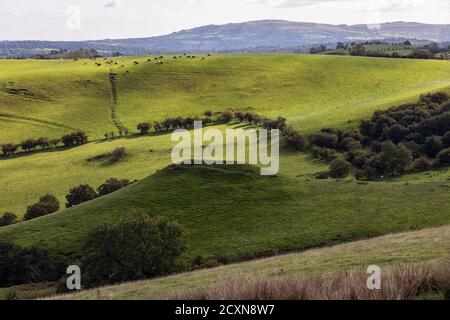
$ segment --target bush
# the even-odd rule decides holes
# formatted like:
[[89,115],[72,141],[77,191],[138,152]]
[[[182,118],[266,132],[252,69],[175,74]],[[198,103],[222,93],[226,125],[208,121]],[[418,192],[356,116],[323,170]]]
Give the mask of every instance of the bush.
[[321,160],[328,161],[332,161],[336,159],[337,158],[337,154],[335,150],[327,148],[323,148],[315,146],[313,146],[312,151],[312,156]]
[[438,161],[438,163],[441,165],[446,165],[444,166],[450,165],[450,147],[439,152],[438,157],[437,155]]
[[416,159],[408,166],[406,171],[409,172],[420,172],[428,170],[432,167],[433,163],[432,161],[425,157],[420,157]]
[[144,214],[139,214],[115,224],[105,223],[92,229],[87,236],[83,251],[83,267],[86,277],[85,283],[89,286],[97,286],[120,282],[149,278],[165,275],[176,270],[178,259],[185,248],[185,241],[184,232],[181,226],[163,217],[150,218]]
[[310,139],[311,144],[315,145],[319,147],[326,148],[335,149],[338,142],[338,137],[337,135],[333,133],[322,132],[311,136]]
[[126,157],[127,155],[126,149],[123,147],[118,147],[120,148],[116,148],[112,153],[112,157],[114,161],[118,161]]
[[145,123],[141,123],[137,125],[137,129],[139,130],[141,135],[147,134],[149,131],[151,127],[151,124],[147,122],[143,122]]
[[347,177],[351,172],[353,167],[352,168],[352,164],[345,160],[340,158],[333,160],[330,165],[330,170],[329,175],[333,178],[339,179]]
[[103,184],[98,188],[98,192],[99,196],[101,196],[109,194],[129,185],[130,184],[129,180],[125,179],[121,180],[114,178],[110,178]]
[[48,254],[45,250],[40,249],[36,247],[28,248],[22,248],[9,242],[0,242],[0,287],[6,287],[30,283],[34,283],[52,280],[54,279],[54,275]]
[[60,207],[59,201],[52,195],[48,194],[48,195],[43,196],[38,200],[40,201],[32,205],[28,206],[27,211],[24,217],[25,220],[29,220],[50,214],[58,211]]
[[305,146],[305,139],[299,133],[295,132],[290,132],[286,137],[286,143],[294,148],[299,151],[303,151]]
[[16,215],[12,213],[6,212],[6,214],[5,212],[1,218],[0,216],[0,227],[1,227],[17,223],[18,221],[18,219]]
[[61,139],[61,140],[65,147],[83,144],[87,142],[88,141],[88,137],[86,133],[83,131],[78,131],[70,134],[64,135]]
[[433,158],[442,150],[443,146],[441,137],[435,136],[431,136],[426,139],[423,149],[424,153],[428,156]]
[[5,156],[8,156],[14,154],[18,149],[19,145],[10,143],[6,144],[3,144],[2,147],[2,151]]
[[70,189],[69,194],[66,195],[66,201],[67,199],[66,207],[69,208],[76,205],[95,199],[98,196],[94,189],[88,185],[79,185],[81,186],[75,187]]

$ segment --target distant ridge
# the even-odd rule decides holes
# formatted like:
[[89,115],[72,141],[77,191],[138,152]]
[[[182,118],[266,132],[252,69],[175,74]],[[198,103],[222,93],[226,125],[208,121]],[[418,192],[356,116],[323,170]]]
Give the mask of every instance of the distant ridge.
[[263,20],[240,23],[231,23],[223,25],[208,25],[187,30],[183,30],[166,35],[146,38],[110,39],[90,41],[54,41],[0,41],[0,55],[5,56],[5,52],[13,53],[17,52],[26,53],[45,48],[68,50],[76,50],[82,48],[93,48],[100,52],[114,52],[118,51],[125,54],[146,54],[160,52],[166,52],[195,51],[199,52],[214,51],[219,52],[262,47],[285,48],[299,47],[323,43],[331,43],[379,39],[417,39],[441,42],[450,41],[450,24],[426,24],[414,22],[391,22],[374,25],[359,24],[355,25],[337,25],[303,22],[295,22],[280,20]]

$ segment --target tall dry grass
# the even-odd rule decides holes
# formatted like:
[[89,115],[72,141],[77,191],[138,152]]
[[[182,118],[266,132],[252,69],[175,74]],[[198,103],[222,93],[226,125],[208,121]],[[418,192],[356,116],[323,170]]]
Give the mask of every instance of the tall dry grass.
[[448,293],[450,289],[450,260],[444,260],[431,264],[404,265],[382,270],[381,283],[381,290],[369,290],[366,285],[369,275],[363,271],[342,272],[323,276],[319,275],[308,277],[287,277],[283,276],[254,279],[238,279],[226,281],[213,287],[191,291],[181,292],[172,295],[169,299],[180,300],[304,300],[408,300],[415,299],[419,296],[436,293]]

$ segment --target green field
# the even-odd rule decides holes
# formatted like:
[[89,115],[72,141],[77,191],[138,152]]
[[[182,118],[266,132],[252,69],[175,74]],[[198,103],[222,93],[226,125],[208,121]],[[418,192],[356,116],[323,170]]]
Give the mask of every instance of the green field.
[[[450,223],[450,170],[446,168],[430,172],[408,175],[379,182],[359,182],[351,178],[343,180],[316,180],[313,175],[329,168],[327,163],[312,159],[310,155],[281,147],[280,175],[273,177],[260,177],[258,168],[246,166],[214,166],[170,167],[170,154],[174,145],[166,133],[103,140],[103,133],[125,126],[135,131],[138,122],[160,120],[168,116],[200,116],[207,110],[218,112],[230,107],[240,110],[251,110],[270,117],[282,116],[301,133],[311,133],[325,127],[353,127],[376,110],[416,99],[419,95],[437,90],[450,91],[450,64],[446,61],[414,60],[308,55],[253,55],[231,56],[221,55],[195,59],[166,57],[163,64],[143,58],[114,58],[118,65],[106,66],[104,59],[71,61],[0,60],[0,144],[45,136],[53,138],[75,130],[86,130],[91,142],[75,148],[61,148],[0,158],[0,214],[9,210],[22,218],[27,206],[46,193],[55,194],[64,207],[64,196],[71,187],[87,183],[96,187],[111,177],[140,181],[117,192],[51,215],[0,228],[0,240],[12,241],[24,246],[37,245],[49,250],[52,256],[65,255],[75,262],[79,258],[86,233],[98,223],[118,220],[133,210],[143,210],[150,216],[163,215],[184,225],[188,231],[188,248],[181,258],[188,264],[199,254],[207,258],[224,257],[236,260],[249,259],[262,255],[299,250],[375,237],[393,233],[443,226]],[[449,246],[447,241],[428,254],[415,244],[414,237],[403,237],[406,244],[376,249],[373,254],[380,254],[379,263],[394,261],[411,262],[436,258]],[[311,269],[327,271],[334,260],[344,267],[358,266],[372,257],[350,259],[324,255]],[[117,162],[94,159],[119,147],[126,147],[127,157]],[[127,292],[116,296],[138,298],[140,290],[131,294]],[[230,124],[217,126],[220,130],[241,125]],[[285,270],[290,262],[278,261]],[[202,277],[194,275],[193,282],[200,282]],[[144,292],[141,296],[153,295],[155,291]]]
[[[221,111],[231,106],[241,110],[252,110],[271,117],[282,115],[300,131],[309,132],[328,126],[348,126],[369,115],[377,108],[384,108],[403,101],[414,100],[422,93],[450,87],[450,64],[446,61],[428,61],[297,55],[246,55],[242,56],[212,56],[202,60],[199,56],[195,59],[166,57],[162,66],[153,61],[148,63],[146,58],[115,58],[116,64],[111,68],[102,60],[58,61],[0,60],[0,143],[19,142],[25,138],[42,136],[57,137],[74,129],[86,130],[93,140],[121,125],[134,129],[136,124],[144,120],[159,120],[167,116],[201,115],[206,110]],[[110,70],[118,75],[112,85],[109,76]],[[113,84],[116,92],[116,104],[113,103]],[[103,63],[99,68],[95,63]]]
[[215,167],[190,166],[164,170],[127,188],[112,194],[55,214],[0,229],[0,240],[12,240],[24,246],[39,245],[49,250],[52,255],[63,254],[78,258],[85,234],[94,226],[103,221],[114,221],[135,209],[142,209],[151,216],[164,215],[184,225],[188,231],[188,249],[184,255],[185,261],[189,262],[198,255],[238,258],[266,252],[294,250],[372,237],[394,232],[413,230],[447,224],[450,220],[449,181],[426,182],[411,184],[386,182],[362,184],[351,180],[338,181],[285,177],[261,177],[253,168],[236,166]]
[[274,277],[282,272],[285,277],[296,276],[306,276],[314,274],[327,273],[350,270],[357,268],[365,270],[369,265],[377,265],[383,267],[394,265],[426,262],[448,256],[450,249],[450,227],[431,229],[386,236],[327,248],[310,250],[305,252],[285,255],[206,270],[202,270],[158,279],[136,282],[90,290],[75,294],[56,297],[54,299],[103,299],[107,300],[116,299],[161,299],[181,291],[193,290],[212,286],[231,279],[245,279],[261,277]]

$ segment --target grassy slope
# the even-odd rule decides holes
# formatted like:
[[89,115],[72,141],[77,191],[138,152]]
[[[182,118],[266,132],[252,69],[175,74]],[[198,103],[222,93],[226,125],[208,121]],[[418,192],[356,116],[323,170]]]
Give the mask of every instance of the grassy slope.
[[[220,111],[229,105],[241,109],[251,109],[269,116],[284,115],[296,128],[309,132],[327,126],[346,126],[350,120],[357,120],[370,114],[373,110],[415,98],[424,92],[450,87],[450,64],[446,61],[432,61],[296,55],[248,55],[244,56],[212,56],[205,59],[174,59],[167,57],[163,65],[147,62],[147,58],[115,58],[118,63],[112,70],[118,74],[116,86],[118,102],[115,118],[134,130],[137,123],[143,119],[157,120],[166,116],[191,115],[200,115],[206,110]],[[0,142],[18,142],[26,137],[44,135],[55,137],[74,129],[85,129],[94,139],[115,128],[111,111],[112,91],[108,76],[109,68],[104,63],[101,67],[95,66],[95,61],[25,61],[1,60],[0,65],[0,123]],[[29,91],[19,94],[10,94],[11,90],[24,89]],[[140,65],[132,64],[136,59]]]
[[310,250],[303,252],[247,262],[211,269],[203,270],[152,280],[129,283],[87,291],[75,294],[55,297],[59,299],[148,299],[163,298],[178,291],[191,290],[207,287],[229,279],[273,276],[281,271],[287,276],[308,275],[322,273],[329,273],[357,268],[365,269],[370,265],[384,266],[407,263],[422,262],[440,258],[449,254],[450,250],[450,226],[418,231],[385,236],[368,240],[344,244],[328,248]]
[[[38,152],[34,154],[7,159],[0,158],[0,175],[2,179],[2,191],[0,195],[0,212],[12,212],[22,217],[26,210],[26,206],[36,202],[39,197],[47,193],[55,194],[64,207],[65,197],[70,187],[87,183],[96,187],[111,177],[126,178],[131,180],[142,179],[171,164],[170,154],[175,143],[171,142],[170,134],[143,136],[104,141],[93,142],[79,147],[46,152]],[[316,172],[326,170],[328,166],[326,163],[312,159],[307,155],[283,147],[281,151],[280,168],[281,173],[288,176],[309,175]],[[93,157],[113,151],[116,147],[125,147],[128,155],[124,160],[114,163],[107,161],[87,161]],[[228,128],[234,128],[234,125],[224,126],[215,127],[223,131]]]
[[23,245],[37,244],[49,249],[54,254],[70,254],[77,257],[85,234],[94,225],[106,220],[116,220],[131,209],[143,208],[149,215],[165,215],[180,222],[189,230],[188,249],[184,257],[188,262],[197,255],[223,255],[233,257],[276,250],[287,250],[302,249],[328,243],[348,241],[396,232],[448,224],[450,220],[448,193],[449,183],[441,181],[415,184],[395,183],[376,183],[362,184],[352,181],[323,181],[284,177],[262,177],[257,173],[250,173],[234,167],[218,168],[197,166],[172,170],[165,170],[116,193],[56,214],[0,229],[0,240],[12,240]]

